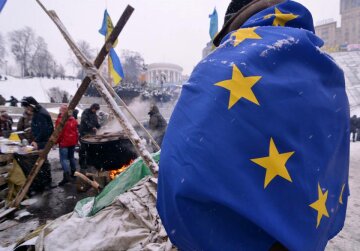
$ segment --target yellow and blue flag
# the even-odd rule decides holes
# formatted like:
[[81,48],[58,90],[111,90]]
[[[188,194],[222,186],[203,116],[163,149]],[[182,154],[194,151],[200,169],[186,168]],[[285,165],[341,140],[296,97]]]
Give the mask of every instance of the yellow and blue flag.
[[[113,80],[115,85],[118,85],[124,77],[123,69],[119,58],[114,49],[114,48],[111,48],[109,53],[108,62],[109,71]],[[112,31],[114,27],[111,19],[107,11],[105,9],[104,14],[102,26],[99,31],[99,33],[105,36],[105,40],[108,38]],[[117,44],[117,39],[114,45],[114,46],[115,47]]]
[[209,15],[210,20],[210,24],[209,33],[212,40],[216,35],[218,32],[218,16],[216,8],[214,8],[213,13]]
[[342,228],[344,223],[349,192],[348,183],[349,161],[349,106],[345,88],[343,72],[330,56],[320,50],[324,42],[315,35],[311,13],[302,5],[293,1],[286,1],[263,10],[249,18],[241,28],[226,35],[217,49],[196,66],[189,80],[183,87],[181,95],[170,120],[162,146],[160,161],[157,208],[163,224],[172,242],[181,250],[268,250],[279,242],[289,250],[324,250],[328,240],[334,237]]
[[7,0],[0,0],[0,12],[1,12],[4,6],[5,5]]

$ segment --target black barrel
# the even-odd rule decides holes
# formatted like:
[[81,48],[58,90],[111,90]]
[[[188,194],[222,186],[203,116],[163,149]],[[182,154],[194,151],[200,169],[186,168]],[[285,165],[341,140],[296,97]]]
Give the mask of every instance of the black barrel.
[[99,170],[101,169],[106,170],[113,170],[121,168],[123,165],[127,165],[132,160],[138,157],[134,147],[129,139],[123,134],[119,133],[115,134],[108,134],[102,135],[86,136],[80,139],[81,143],[84,148],[85,152],[86,166],[92,166]]

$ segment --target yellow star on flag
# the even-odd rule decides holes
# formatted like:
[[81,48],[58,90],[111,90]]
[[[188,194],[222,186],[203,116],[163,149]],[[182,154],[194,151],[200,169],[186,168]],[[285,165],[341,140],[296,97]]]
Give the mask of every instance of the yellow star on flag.
[[283,13],[277,8],[275,8],[275,14],[270,14],[265,16],[264,19],[268,19],[274,16],[275,17],[272,25],[275,26],[285,26],[285,24],[289,21],[296,19],[298,16],[291,13],[287,14]]
[[320,184],[318,184],[318,195],[319,199],[313,203],[309,205],[310,207],[314,209],[318,212],[317,219],[317,225],[316,227],[317,229],[323,216],[329,217],[329,215],[326,207],[326,203],[328,195],[328,191],[327,190],[324,194],[321,189]]
[[232,73],[232,78],[229,80],[222,81],[215,84],[217,86],[223,87],[224,88],[230,91],[230,97],[229,102],[228,109],[230,109],[242,98],[244,98],[258,105],[260,105],[257,99],[252,90],[252,88],[261,78],[261,76],[256,76],[244,77],[243,75],[236,65],[234,63]]
[[263,38],[261,37],[254,31],[258,28],[256,27],[252,28],[250,28],[238,29],[237,31],[233,33],[231,37],[234,38],[234,47],[235,47],[244,41],[244,40],[249,39],[259,39]]
[[340,195],[339,199],[339,203],[342,204],[343,204],[343,194],[345,186],[345,184],[343,184]]
[[286,163],[289,159],[295,152],[293,151],[280,154],[277,149],[273,139],[272,137],[270,141],[269,152],[269,156],[260,158],[251,159],[251,161],[261,166],[266,169],[266,173],[265,177],[264,188],[265,189],[272,180],[277,176],[279,176],[291,182],[292,182],[292,180],[287,169],[285,165]]

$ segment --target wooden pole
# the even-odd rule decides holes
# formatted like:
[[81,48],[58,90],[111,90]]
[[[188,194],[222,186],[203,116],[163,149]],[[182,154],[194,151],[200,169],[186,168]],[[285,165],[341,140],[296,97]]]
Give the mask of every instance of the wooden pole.
[[[70,102],[68,108],[68,113],[64,114],[60,122],[56,127],[45,147],[41,152],[39,157],[36,162],[28,176],[27,180],[22,188],[19,192],[11,205],[13,207],[18,207],[20,203],[27,193],[34,179],[40,170],[47,157],[48,153],[56,142],[66,122],[79,102],[89,85],[91,81],[90,77],[86,77],[78,89],[73,98]],[[97,56],[94,62],[94,67],[99,68],[112,47],[117,38],[125,26],[130,17],[134,10],[131,6],[128,5],[111,33],[109,37]],[[39,0],[36,0],[43,9],[50,17],[49,13]]]

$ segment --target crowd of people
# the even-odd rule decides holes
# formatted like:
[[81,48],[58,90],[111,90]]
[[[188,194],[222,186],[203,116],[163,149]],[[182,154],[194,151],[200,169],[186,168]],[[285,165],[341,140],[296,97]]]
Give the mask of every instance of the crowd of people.
[[10,106],[15,107],[17,107],[18,102],[19,104],[18,98],[17,100],[14,96],[10,96],[10,98],[11,99],[7,100],[0,94],[0,104],[1,106],[5,106],[7,102],[8,104],[9,102]]
[[358,141],[360,141],[360,117],[357,117],[357,115],[353,115],[350,119],[350,129],[351,139],[353,142]]

